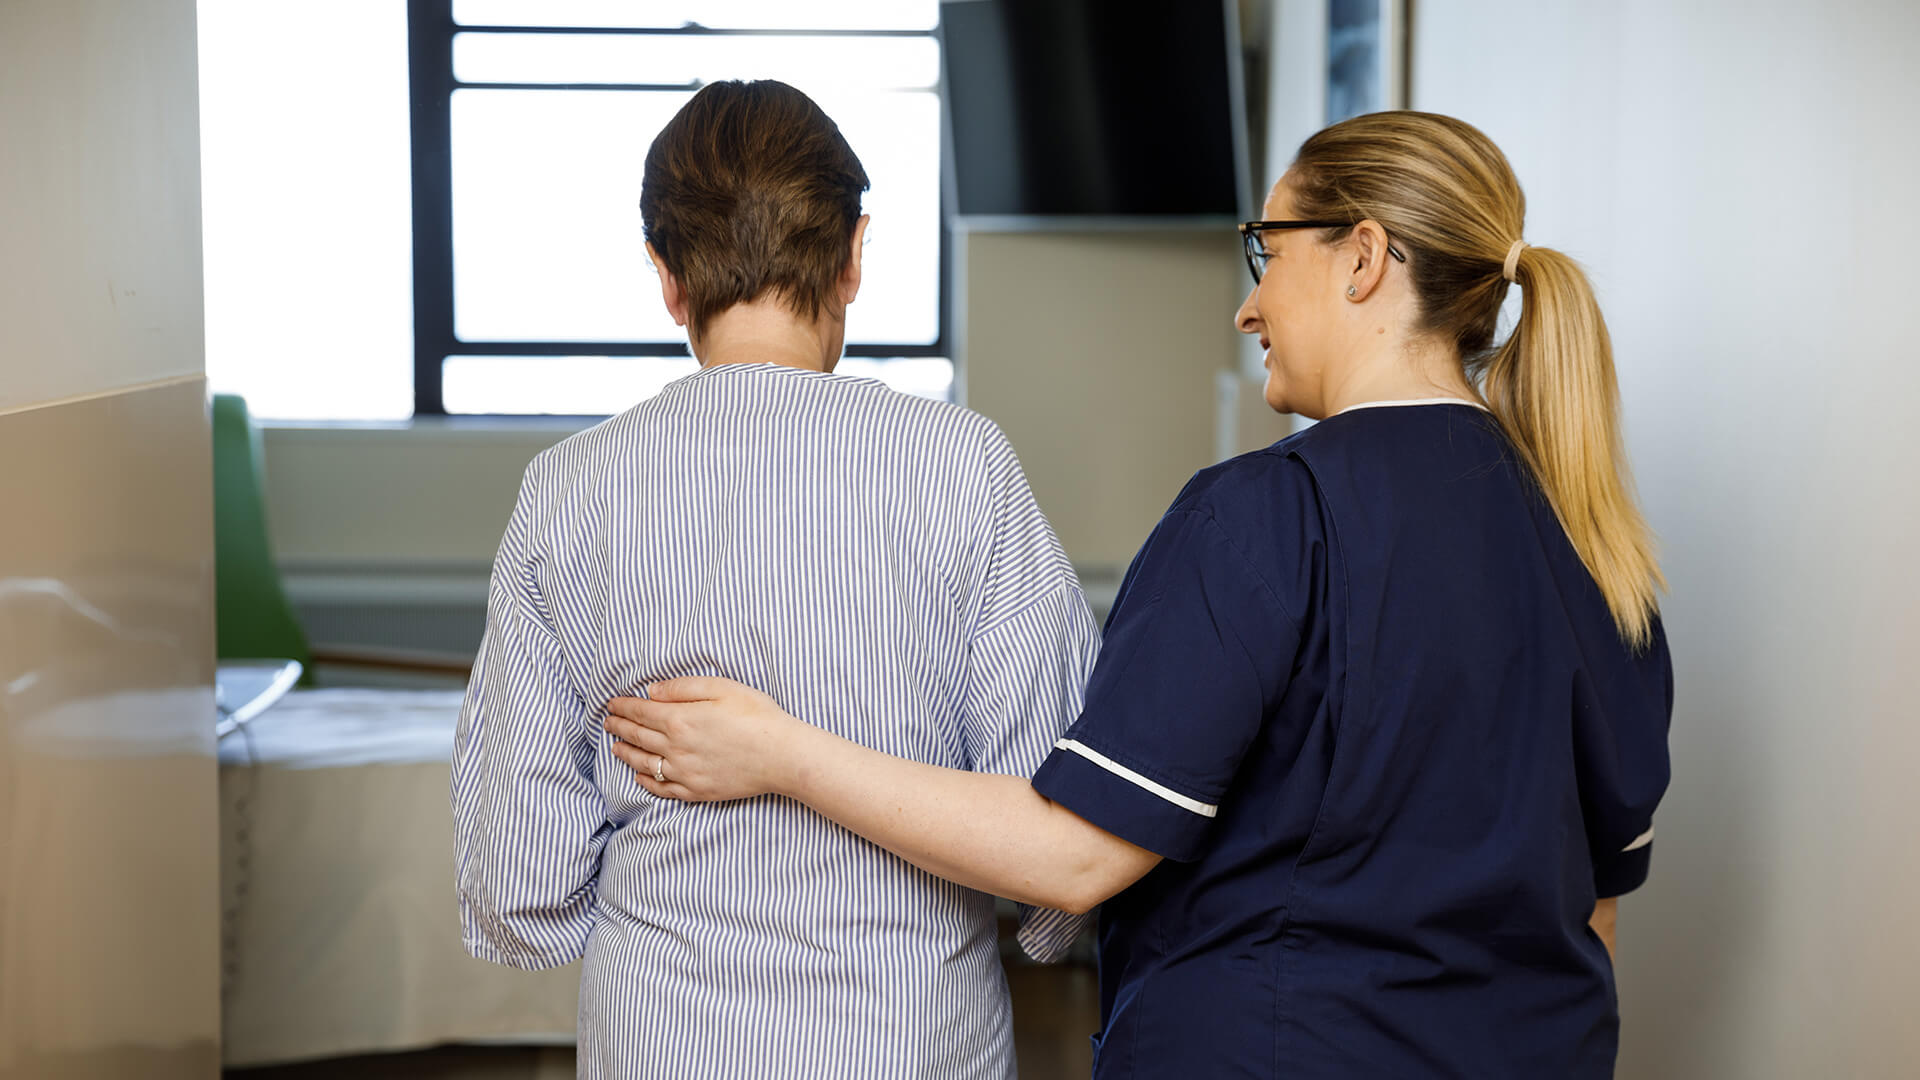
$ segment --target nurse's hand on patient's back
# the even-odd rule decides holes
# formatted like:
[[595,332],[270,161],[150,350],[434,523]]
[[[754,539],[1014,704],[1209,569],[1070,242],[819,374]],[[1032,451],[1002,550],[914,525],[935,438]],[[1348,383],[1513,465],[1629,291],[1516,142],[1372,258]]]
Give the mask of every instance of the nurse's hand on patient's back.
[[648,686],[649,698],[622,697],[611,700],[604,728],[616,738],[612,752],[633,770],[638,783],[657,796],[687,801],[723,801],[784,792],[795,759],[788,746],[804,730],[814,730],[789,714],[765,694],[727,678],[695,677],[663,681]]
[[650,685],[650,700],[619,698],[611,702],[605,728],[617,737],[613,750],[648,791],[664,798],[703,801],[729,800],[769,793],[790,797],[934,875],[1035,906],[1081,914],[1138,880],[1160,862],[1162,856],[1105,831],[1039,794],[1025,777],[947,768],[886,754],[795,719],[764,694],[723,678],[690,678]]

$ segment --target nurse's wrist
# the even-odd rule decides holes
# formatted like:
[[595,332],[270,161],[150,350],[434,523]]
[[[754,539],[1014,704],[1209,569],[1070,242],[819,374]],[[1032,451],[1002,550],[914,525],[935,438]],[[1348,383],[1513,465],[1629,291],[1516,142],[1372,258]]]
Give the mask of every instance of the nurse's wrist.
[[831,774],[831,743],[838,740],[831,733],[793,718],[790,722],[773,726],[769,733],[768,769],[764,779],[771,793],[787,797],[812,807],[818,795],[820,778]]

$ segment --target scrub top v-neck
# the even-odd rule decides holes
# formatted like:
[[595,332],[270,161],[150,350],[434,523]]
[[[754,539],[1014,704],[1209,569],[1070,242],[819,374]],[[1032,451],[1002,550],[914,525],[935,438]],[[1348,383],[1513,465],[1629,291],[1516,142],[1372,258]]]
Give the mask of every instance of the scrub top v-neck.
[[1596,899],[1635,889],[1648,875],[1654,809],[1667,785],[1671,671],[1663,629],[1637,654],[1622,641],[1604,599],[1497,423],[1474,403],[1387,402],[1338,414],[1277,444],[1198,473],[1148,538],[1122,583],[1082,714],[1034,778],[1035,788],[1096,825],[1166,857],[1149,875],[1101,907],[1102,1032],[1096,1037],[1096,1077],[1611,1077],[1618,1025],[1610,959],[1587,923]]

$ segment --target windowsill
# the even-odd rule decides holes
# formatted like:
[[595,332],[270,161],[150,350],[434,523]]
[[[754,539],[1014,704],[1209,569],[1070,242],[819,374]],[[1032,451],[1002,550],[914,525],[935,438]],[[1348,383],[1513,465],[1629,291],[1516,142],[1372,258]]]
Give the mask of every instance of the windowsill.
[[504,439],[535,437],[563,437],[579,433],[603,422],[609,417],[534,415],[527,416],[488,415],[484,416],[429,416],[398,420],[289,420],[259,419],[255,422],[265,432],[323,439],[380,436],[427,440],[445,437],[498,437]]

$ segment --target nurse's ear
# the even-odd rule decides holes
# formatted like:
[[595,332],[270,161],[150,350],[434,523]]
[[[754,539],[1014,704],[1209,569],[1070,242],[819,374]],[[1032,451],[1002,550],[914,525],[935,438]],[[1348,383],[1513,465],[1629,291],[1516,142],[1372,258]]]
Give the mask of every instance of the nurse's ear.
[[1342,243],[1340,266],[1345,272],[1339,286],[1349,303],[1361,304],[1375,292],[1386,275],[1386,263],[1392,259],[1384,227],[1370,217],[1358,224]]
[[1387,233],[1377,221],[1368,218],[1355,225],[1343,245],[1344,250],[1341,265],[1345,272],[1342,287],[1345,299],[1353,303],[1362,303],[1372,295],[1381,284],[1387,272],[1387,263],[1392,260]]

